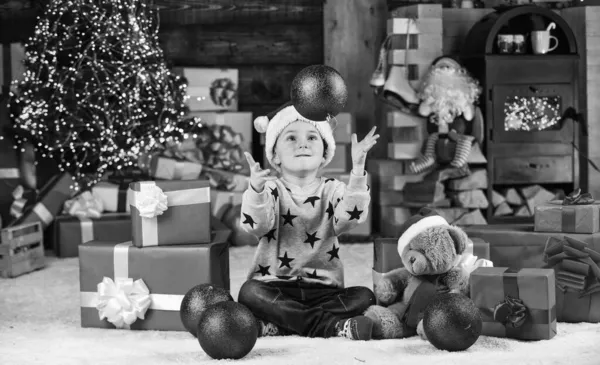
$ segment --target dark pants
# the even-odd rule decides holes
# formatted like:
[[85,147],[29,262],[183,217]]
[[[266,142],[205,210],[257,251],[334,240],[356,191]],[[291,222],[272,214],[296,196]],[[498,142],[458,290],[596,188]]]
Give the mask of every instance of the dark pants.
[[299,282],[264,282],[256,280],[248,280],[241,287],[238,298],[238,302],[248,307],[258,319],[272,323],[283,329],[292,333],[307,337],[331,337],[336,335],[335,326],[338,321],[363,314],[369,306],[375,304],[375,297],[372,291],[365,287],[351,287],[342,289]]

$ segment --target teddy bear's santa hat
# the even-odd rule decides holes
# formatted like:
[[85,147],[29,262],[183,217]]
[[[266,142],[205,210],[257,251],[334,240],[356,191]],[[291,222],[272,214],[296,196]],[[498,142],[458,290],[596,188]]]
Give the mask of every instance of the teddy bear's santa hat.
[[400,235],[398,241],[398,251],[401,257],[403,256],[403,252],[412,239],[429,228],[441,226],[449,226],[448,222],[434,210],[429,208],[423,208],[417,213],[404,222],[400,228]]

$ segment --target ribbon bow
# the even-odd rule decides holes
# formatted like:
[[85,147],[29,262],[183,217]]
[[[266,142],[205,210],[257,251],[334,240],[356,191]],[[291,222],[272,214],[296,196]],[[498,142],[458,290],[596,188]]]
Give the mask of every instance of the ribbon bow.
[[524,304],[522,300],[508,296],[506,296],[504,301],[500,302],[495,306],[493,315],[495,321],[502,323],[505,327],[518,328],[524,323],[527,317],[527,308]]
[[102,201],[94,196],[91,192],[85,191],[73,199],[67,200],[64,204],[63,212],[69,215],[78,217],[83,218],[97,218],[101,217],[104,207]]
[[589,248],[586,243],[566,236],[562,239],[551,237],[547,240],[544,252],[544,260],[549,268],[554,267],[557,271],[556,275],[557,287],[564,292],[568,287],[579,292],[581,297],[595,293],[600,291],[600,253]]
[[138,210],[141,217],[148,218],[154,218],[164,213],[168,208],[168,197],[158,185],[151,185],[139,192],[136,192],[135,205]]
[[151,302],[149,289],[141,278],[135,281],[130,278],[117,278],[114,282],[111,278],[105,277],[97,286],[97,290],[99,302],[96,306],[99,313],[100,320],[106,319],[118,328],[127,328],[139,318],[143,320],[146,312],[150,306]]
[[489,260],[481,258],[470,253],[463,253],[459,258],[456,264],[456,266],[461,268],[469,274],[479,267],[493,267],[493,262]]
[[14,217],[18,219],[23,214],[24,208],[28,201],[24,197],[25,190],[22,185],[18,185],[12,192],[12,196],[14,200],[10,208],[10,214]]
[[581,193],[581,189],[578,188],[572,192],[563,200],[562,205],[589,205],[594,203],[595,201],[591,193]]

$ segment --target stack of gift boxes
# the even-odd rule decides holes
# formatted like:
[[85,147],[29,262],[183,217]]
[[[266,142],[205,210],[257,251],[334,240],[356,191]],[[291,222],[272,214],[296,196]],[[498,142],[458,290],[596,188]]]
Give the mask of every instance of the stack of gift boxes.
[[[130,183],[129,194],[131,236],[127,241],[111,240],[92,240],[79,246],[81,316],[81,326],[86,327],[167,330],[185,331],[179,317],[181,301],[186,292],[196,285],[207,283],[229,290],[229,270],[228,239],[231,231],[211,216],[210,187],[207,179],[182,181],[142,181]],[[131,302],[131,307],[122,307],[123,300],[118,299],[124,296]]]
[[[537,204],[534,208],[534,224],[473,225],[463,227],[473,243],[471,251],[477,256],[492,260],[494,267],[478,267],[470,275],[470,297],[480,311],[483,323],[482,335],[528,340],[541,340],[554,338],[558,329],[557,322],[600,322],[600,203],[594,200],[591,195],[575,191],[564,199]],[[375,282],[388,271],[403,266],[397,251],[397,239],[381,239],[375,241],[374,278]]]

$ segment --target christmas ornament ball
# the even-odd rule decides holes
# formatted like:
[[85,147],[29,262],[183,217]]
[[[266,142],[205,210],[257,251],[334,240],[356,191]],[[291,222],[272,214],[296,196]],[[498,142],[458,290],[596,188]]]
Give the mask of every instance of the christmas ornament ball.
[[328,117],[335,117],[345,106],[347,101],[348,95],[346,84],[343,78],[334,68],[323,65],[312,65],[301,70],[294,78],[291,85],[291,99],[292,103],[300,115],[310,120],[317,121],[324,121]]
[[216,304],[206,309],[199,320],[197,328],[197,337],[201,347],[207,355],[214,359],[239,359],[245,356],[251,351],[255,344],[258,336],[258,324],[252,312],[245,306],[239,303],[231,301]]
[[203,312],[211,306],[217,303],[228,301],[233,301],[233,299],[228,291],[222,288],[214,286],[210,284],[200,284],[192,288],[185,294],[180,306],[180,316],[182,323],[186,329],[195,336],[197,336],[197,325]]
[[454,293],[439,294],[432,300],[424,310],[423,327],[425,334],[432,345],[441,350],[454,351],[462,351],[467,349],[475,343],[481,334],[482,328],[482,320],[479,310],[475,305],[471,299],[463,295]]

